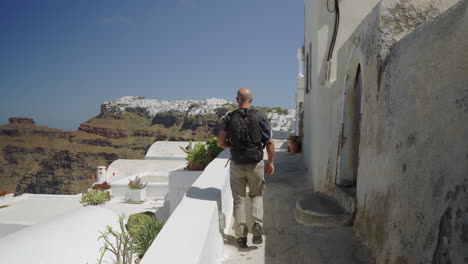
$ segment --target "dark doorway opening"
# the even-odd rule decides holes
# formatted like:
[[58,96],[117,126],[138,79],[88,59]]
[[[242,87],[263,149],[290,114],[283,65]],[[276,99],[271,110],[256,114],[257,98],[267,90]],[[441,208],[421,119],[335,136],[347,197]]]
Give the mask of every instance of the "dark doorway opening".
[[345,84],[346,87],[344,95],[344,107],[342,129],[341,129],[338,153],[338,171],[336,180],[336,184],[341,187],[356,187],[358,178],[359,156],[360,129],[361,111],[361,101],[362,77],[360,65],[358,64],[354,80],[352,78],[349,83]]

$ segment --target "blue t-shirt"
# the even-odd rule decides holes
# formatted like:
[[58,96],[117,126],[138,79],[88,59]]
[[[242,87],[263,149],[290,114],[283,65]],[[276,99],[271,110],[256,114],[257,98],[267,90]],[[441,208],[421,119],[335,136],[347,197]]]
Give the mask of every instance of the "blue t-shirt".
[[[265,144],[272,138],[272,132],[270,123],[267,117],[264,112],[258,111],[256,113],[258,119],[260,123],[260,126],[262,138],[262,143]],[[221,127],[223,131],[229,131],[229,111],[222,119],[221,123]],[[240,108],[243,109],[247,109],[245,108]]]

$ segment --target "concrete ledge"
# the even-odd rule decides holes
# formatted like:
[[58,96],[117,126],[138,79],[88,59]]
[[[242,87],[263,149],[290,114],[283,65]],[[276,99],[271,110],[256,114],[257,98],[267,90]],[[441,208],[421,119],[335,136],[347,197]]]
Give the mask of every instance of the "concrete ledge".
[[53,217],[55,218],[72,210],[75,210],[83,206],[78,202],[81,200],[81,194],[73,195],[61,195],[39,194],[30,194],[26,193],[19,196],[14,197],[10,200],[1,206],[7,206],[0,210],[0,224],[8,224],[31,225],[48,220]]
[[[145,160],[185,160],[187,155],[184,151],[180,149],[180,147],[185,148],[189,145],[190,141],[157,141],[151,145],[147,152],[145,156]],[[194,142],[191,144],[195,144],[199,142]]]
[[213,264],[221,263],[223,255],[224,246],[223,237],[230,225],[230,221],[231,217],[226,217],[232,215],[232,199],[229,182],[229,166],[225,166],[229,156],[229,150],[225,150],[212,162],[208,166],[187,192],[179,205],[174,211],[164,227],[151,246],[140,263],[145,264],[157,263],[161,264],[180,263],[188,264],[193,263]]
[[25,198],[36,198],[34,199],[41,198],[55,198],[53,199],[59,198],[72,199],[76,199],[76,197],[81,197],[81,194],[65,195],[46,194],[39,194],[25,193],[21,195],[14,198],[20,197]]
[[[27,263],[46,264],[51,264],[74,263],[78,264],[87,263],[96,263],[96,260],[99,256],[99,250],[103,244],[103,241],[98,241],[99,231],[104,231],[106,225],[116,227],[118,220],[117,215],[105,207],[88,206],[63,215],[52,220],[39,223],[30,227],[26,227],[16,232],[7,235],[0,239],[0,252],[2,252],[2,263],[17,264]],[[104,260],[111,261],[109,256]]]
[[107,176],[107,181],[110,183],[115,183],[124,179],[128,179],[130,177],[134,177],[137,175],[143,176],[144,175],[148,175],[151,173],[166,173],[169,171],[178,169],[186,165],[186,160],[131,160],[119,159],[111,163],[112,164],[108,167]]

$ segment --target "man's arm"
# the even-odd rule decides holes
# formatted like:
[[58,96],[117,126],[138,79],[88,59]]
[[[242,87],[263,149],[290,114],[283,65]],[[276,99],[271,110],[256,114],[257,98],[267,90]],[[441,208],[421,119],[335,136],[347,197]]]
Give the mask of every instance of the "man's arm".
[[270,139],[266,144],[266,148],[268,156],[268,160],[265,170],[268,176],[274,175],[273,174],[275,170],[273,162],[274,162],[274,144],[273,139]]
[[228,131],[223,130],[219,132],[218,138],[217,145],[222,148],[229,148],[229,145],[227,143]]
[[271,125],[268,118],[267,117],[263,112],[259,112],[260,114],[259,120],[260,118],[260,122],[262,137],[262,141],[265,145],[267,151],[268,157],[268,161],[265,168],[265,171],[268,176],[274,175],[273,174],[275,170],[274,165],[274,145],[272,132],[271,127]]

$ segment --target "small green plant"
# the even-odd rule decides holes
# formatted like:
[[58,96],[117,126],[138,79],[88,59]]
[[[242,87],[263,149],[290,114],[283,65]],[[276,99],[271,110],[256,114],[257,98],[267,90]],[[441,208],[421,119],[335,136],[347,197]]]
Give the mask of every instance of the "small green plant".
[[97,205],[102,204],[107,201],[110,200],[111,196],[109,192],[91,189],[88,193],[84,193],[82,194],[82,198],[80,202],[81,203],[85,205]]
[[289,137],[288,135],[287,141],[290,142],[299,142],[299,136],[291,135]]
[[123,264],[132,264],[133,259],[135,254],[134,239],[137,233],[136,228],[139,228],[136,226],[134,226],[135,230],[131,228],[131,231],[125,229],[124,223],[125,217],[124,213],[119,216],[119,223],[120,231],[114,230],[111,226],[107,225],[105,231],[100,233],[98,240],[104,240],[104,246],[100,250],[101,253],[98,262],[99,264],[103,263],[103,259],[107,251],[110,251],[114,256],[114,263]]
[[157,221],[150,221],[146,223],[145,224],[141,231],[143,231],[137,235],[134,241],[136,255],[141,259],[149,248],[156,237],[162,229],[164,225],[164,222],[160,220],[155,220]]
[[156,218],[153,212],[145,212],[131,215],[128,220],[126,227],[129,232],[134,232],[134,246],[135,252],[140,259],[142,258],[158,234],[164,226],[164,222]]
[[205,143],[197,143],[194,147],[190,141],[188,148],[181,148],[187,155],[186,159],[189,163],[187,167],[188,170],[203,170],[212,160],[216,158],[223,149],[217,146],[217,139],[215,136],[213,139],[209,140]]
[[113,229],[111,226],[107,225],[105,231],[100,233],[99,240],[104,240],[104,245],[100,250],[101,254],[98,260],[99,264],[103,263],[103,259],[107,251],[112,253],[114,257],[114,263],[125,264],[131,264],[135,256],[140,260],[144,255],[164,225],[163,221],[159,220],[155,217],[153,212],[143,212],[145,213],[132,214],[128,219],[127,224],[123,224],[126,217],[123,213],[119,217],[119,224],[120,232]]
[[130,189],[134,190],[138,189],[142,189],[146,187],[147,186],[147,182],[142,182],[141,178],[137,175],[133,180],[129,180],[129,181],[128,185]]

